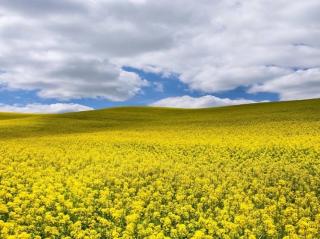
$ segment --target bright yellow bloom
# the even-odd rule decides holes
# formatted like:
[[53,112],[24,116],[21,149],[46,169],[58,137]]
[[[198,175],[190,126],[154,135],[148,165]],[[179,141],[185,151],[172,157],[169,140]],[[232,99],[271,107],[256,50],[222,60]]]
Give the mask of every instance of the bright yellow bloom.
[[151,109],[118,109],[88,113],[57,115],[18,115],[13,119],[5,119],[5,114],[0,114],[0,238],[62,238],[66,239],[131,238],[152,238],[157,239],[180,238],[206,239],[213,238],[233,239],[284,238],[288,239],[309,238],[318,238],[320,234],[320,199],[319,195],[320,151],[320,101],[307,103],[286,103],[256,106],[252,105],[232,108],[193,110]]

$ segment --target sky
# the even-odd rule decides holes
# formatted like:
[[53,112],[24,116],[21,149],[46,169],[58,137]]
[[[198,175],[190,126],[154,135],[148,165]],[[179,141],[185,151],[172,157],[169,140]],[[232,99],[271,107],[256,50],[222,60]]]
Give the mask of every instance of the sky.
[[1,0],[0,9],[0,111],[54,113],[97,109],[109,107],[138,105],[191,108],[199,108],[272,101],[320,98],[320,0],[314,0],[163,0]]

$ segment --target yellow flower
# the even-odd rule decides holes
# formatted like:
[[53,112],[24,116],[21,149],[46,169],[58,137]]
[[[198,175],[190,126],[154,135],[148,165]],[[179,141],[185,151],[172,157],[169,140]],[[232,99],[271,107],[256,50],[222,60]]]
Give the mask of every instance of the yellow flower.
[[195,239],[224,238],[235,238],[250,239],[283,237],[287,239],[316,238],[320,235],[319,161],[320,147],[320,132],[319,103],[310,103],[291,108],[284,102],[285,107],[266,105],[257,111],[249,106],[212,110],[130,109],[119,109],[79,114],[23,116],[13,120],[0,120],[0,238],[57,238],[72,239],[121,238],[191,238]]
[[5,214],[9,212],[9,211],[6,205],[2,204],[1,202],[0,204],[0,214]]

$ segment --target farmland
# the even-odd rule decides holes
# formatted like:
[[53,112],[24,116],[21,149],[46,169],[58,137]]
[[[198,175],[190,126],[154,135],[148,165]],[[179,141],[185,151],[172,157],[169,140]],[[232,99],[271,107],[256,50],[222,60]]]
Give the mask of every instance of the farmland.
[[0,238],[167,238],[246,238],[250,239],[283,238],[320,238],[320,100],[311,100],[257,104],[196,110],[140,107],[129,107],[73,113],[47,115],[0,113]]

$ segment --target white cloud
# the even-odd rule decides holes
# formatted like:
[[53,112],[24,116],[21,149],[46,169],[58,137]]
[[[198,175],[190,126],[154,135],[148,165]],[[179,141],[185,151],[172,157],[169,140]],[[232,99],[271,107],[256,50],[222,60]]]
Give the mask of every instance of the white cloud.
[[38,90],[41,97],[67,99],[87,97],[92,98],[101,97],[109,100],[124,101],[137,94],[148,84],[133,73],[124,73],[122,66],[131,66],[168,75],[169,72],[177,73],[181,80],[193,90],[210,93],[228,90],[241,86],[261,85],[295,74],[295,69],[320,68],[320,0],[280,0],[276,1],[264,0],[249,0],[245,1],[233,0],[163,0],[159,1],[145,0],[109,0],[97,1],[75,0],[31,0],[27,1],[17,0],[2,0],[0,7],[0,62],[1,70],[7,72],[0,80],[11,88]]
[[287,69],[278,67],[271,66],[267,67],[266,66],[240,67],[233,66],[233,67],[224,66],[218,67],[211,67],[203,67],[204,70],[199,72],[189,72],[182,75],[181,78],[183,81],[187,82],[192,89],[205,92],[211,92],[232,90],[237,86],[250,86],[254,82],[262,82],[267,81],[276,77],[284,75],[290,73],[291,71]]
[[201,108],[214,107],[221,106],[236,105],[243,104],[258,103],[255,101],[243,99],[237,99],[221,98],[210,95],[208,95],[200,97],[193,97],[185,95],[186,96],[176,97],[171,97],[163,99],[160,100],[150,105],[152,106],[165,107],[186,108]]
[[11,112],[30,113],[55,113],[74,112],[92,110],[93,110],[93,108],[79,104],[69,103],[57,103],[53,104],[28,104],[24,106],[18,105],[10,105],[0,104],[0,112]]
[[[47,62],[33,59],[33,63],[31,60],[25,65],[21,64],[13,67],[11,71],[0,74],[0,82],[3,81],[8,88],[13,89],[38,90],[38,95],[43,98],[54,98],[64,100],[83,98],[102,98],[114,101],[123,101],[128,99],[136,94],[140,91],[141,87],[145,86],[147,82],[134,73],[124,71],[106,61],[101,62],[96,60],[66,59],[51,60]],[[31,63],[35,65],[26,65]]]
[[258,85],[253,86],[249,91],[252,93],[261,92],[274,92],[279,93],[281,100],[306,99],[311,98],[320,98],[320,68],[314,68],[316,69],[299,70],[291,74],[265,82],[264,84]]

